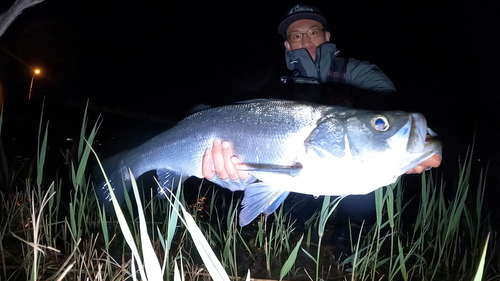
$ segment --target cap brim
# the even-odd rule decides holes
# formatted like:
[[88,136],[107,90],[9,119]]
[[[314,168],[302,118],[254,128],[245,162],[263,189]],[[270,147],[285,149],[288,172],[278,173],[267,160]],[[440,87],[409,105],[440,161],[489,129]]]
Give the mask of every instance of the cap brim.
[[278,27],[278,31],[285,39],[287,38],[286,33],[287,30],[290,25],[294,22],[298,20],[304,19],[308,19],[317,21],[323,25],[324,26],[326,26],[327,22],[325,18],[319,14],[315,13],[308,12],[304,12],[302,13],[298,13],[291,15],[281,22]]

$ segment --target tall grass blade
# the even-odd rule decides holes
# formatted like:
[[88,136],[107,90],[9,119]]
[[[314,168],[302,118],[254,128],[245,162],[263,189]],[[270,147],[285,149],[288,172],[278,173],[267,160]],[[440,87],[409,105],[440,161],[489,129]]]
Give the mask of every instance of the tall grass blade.
[[361,229],[358,237],[358,241],[357,241],[352,264],[352,275],[351,280],[354,281],[357,279],[355,278],[358,265],[358,261],[360,253],[359,249],[361,242],[361,235],[364,224],[364,221],[361,226]]
[[[85,174],[85,170],[87,166],[88,159],[90,155],[90,146],[85,146],[85,149],[82,149],[81,144],[79,144],[79,149],[78,160],[79,166],[76,174],[76,178],[74,180],[74,184],[81,186],[85,186],[84,178]],[[97,120],[88,137],[85,141],[91,145],[92,145],[94,141],[96,135],[102,121]],[[84,136],[85,128],[82,128],[81,135],[80,137],[85,140]]]
[[203,234],[190,214],[186,211],[181,204],[180,208],[183,214],[185,220],[185,224],[192,237],[197,249],[211,276],[215,280],[219,280],[230,281],[229,277],[215,255],[209,244],[204,237]]
[[[117,200],[112,187],[107,176],[104,171],[102,164],[98,157],[96,152],[91,148],[91,149],[95,156],[98,164],[102,172],[112,199],[112,204],[114,208],[116,217],[117,217],[119,224],[122,230],[122,233],[124,237],[132,252],[133,256],[139,264],[141,262],[140,255],[134,240],[134,238],[127,224],[127,222]],[[146,274],[142,266],[139,266],[139,271],[142,279],[147,281]],[[135,263],[132,263],[133,267]],[[86,143],[90,146],[88,142]],[[135,274],[132,275],[135,276]]]
[[[46,155],[47,144],[48,136],[48,130],[49,122],[47,121],[44,137],[42,142],[41,147],[39,145],[37,156],[37,185],[40,186],[42,182],[43,176],[43,171]],[[40,129],[41,131],[41,126],[42,120],[40,120]],[[39,132],[39,136],[40,138],[40,134]]]
[[[167,244],[166,251],[169,251],[171,247],[173,238],[177,229],[178,218],[178,213],[172,210],[170,210],[170,216],[168,221],[167,238]],[[178,188],[177,186],[176,197],[180,198],[182,188],[179,186]],[[175,209],[179,209],[179,203],[176,199],[172,207]]]
[[179,268],[177,264],[177,262],[175,259],[174,264],[174,281],[182,281],[183,279],[180,273]]
[[[181,220],[184,224],[189,232],[198,251],[203,261],[213,280],[229,281],[230,279],[220,262],[207,241],[191,215],[185,209],[182,205],[178,205],[183,215]],[[174,204],[169,197],[165,197],[169,201],[172,206]],[[175,201],[179,199],[172,195]],[[175,209],[176,213],[180,210]]]
[[487,237],[483,251],[479,265],[474,278],[473,281],[480,281],[483,279],[484,269],[488,244],[490,236],[490,233],[488,233]]
[[306,249],[301,248],[304,253],[307,256],[315,263],[317,263],[316,257],[315,259],[310,253],[309,253],[305,250]]
[[77,157],[78,163],[79,161],[80,163],[83,152],[84,147],[86,147],[85,144],[85,133],[87,126],[87,122],[88,118],[87,117],[87,112],[89,103],[88,100],[84,110],[84,115],[83,113],[84,118],[82,120],[82,124],[80,132],[79,142],[78,146]]
[[303,234],[300,239],[288,258],[284,264],[280,272],[280,281],[283,279],[293,266],[295,263],[297,256],[298,251],[302,243],[303,238]]
[[330,196],[325,196],[324,199],[319,219],[318,230],[319,241],[318,242],[318,248],[316,260],[316,280],[319,281],[319,272],[320,252],[323,235],[324,235],[326,224],[329,218],[337,207],[341,200],[348,195],[344,195],[336,198],[330,203]]
[[140,228],[139,226],[144,263],[146,271],[147,278],[150,280],[158,280],[162,279],[162,271],[156,255],[152,246],[147,230],[148,229],[142,206],[136,181],[133,174],[131,170],[129,169],[130,178],[132,183],[132,187],[138,210],[139,220]]

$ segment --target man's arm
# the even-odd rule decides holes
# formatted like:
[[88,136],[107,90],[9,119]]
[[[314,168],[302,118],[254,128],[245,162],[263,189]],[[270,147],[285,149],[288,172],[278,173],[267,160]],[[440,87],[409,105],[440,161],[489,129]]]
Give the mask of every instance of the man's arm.
[[346,77],[345,82],[353,86],[363,89],[380,92],[395,92],[396,90],[395,86],[389,78],[377,65],[369,63],[368,61],[362,61],[350,58],[348,62],[346,69]]

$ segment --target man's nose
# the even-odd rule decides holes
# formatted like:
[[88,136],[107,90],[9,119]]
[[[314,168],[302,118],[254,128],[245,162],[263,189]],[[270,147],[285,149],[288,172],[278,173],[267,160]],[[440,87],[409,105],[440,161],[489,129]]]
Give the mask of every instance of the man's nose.
[[305,47],[311,46],[313,43],[310,37],[305,34],[304,34],[302,38],[302,46]]
[[315,54],[316,46],[308,36],[304,36],[302,40],[302,47],[303,49],[307,49],[311,56],[314,61],[315,59]]

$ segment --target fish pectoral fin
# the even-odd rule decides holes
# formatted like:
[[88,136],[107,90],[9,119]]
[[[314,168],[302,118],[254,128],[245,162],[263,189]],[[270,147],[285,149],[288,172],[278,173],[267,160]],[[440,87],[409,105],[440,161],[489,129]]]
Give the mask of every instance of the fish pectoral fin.
[[183,182],[187,177],[182,175],[175,172],[173,172],[167,169],[157,169],[156,171],[158,179],[159,184],[157,189],[158,195],[159,198],[164,199],[168,194],[176,188],[177,188],[179,184]]
[[263,172],[276,173],[287,174],[292,176],[296,176],[302,169],[303,167],[301,163],[297,162],[291,165],[289,165],[263,164],[257,164],[249,163],[241,164],[241,167],[237,167],[238,170],[246,171],[250,172],[254,171]]
[[242,203],[242,209],[239,216],[239,223],[241,227],[245,226],[254,220],[259,214],[264,213],[268,216],[269,214],[273,213],[286,198],[290,192],[277,189],[274,189],[264,182],[259,182],[250,185],[245,189],[244,196]]

